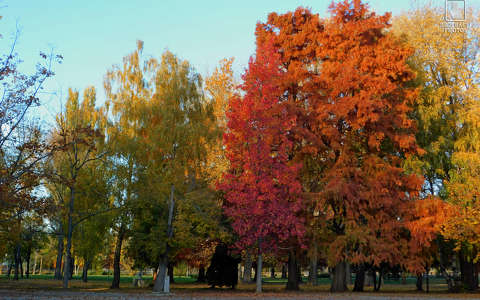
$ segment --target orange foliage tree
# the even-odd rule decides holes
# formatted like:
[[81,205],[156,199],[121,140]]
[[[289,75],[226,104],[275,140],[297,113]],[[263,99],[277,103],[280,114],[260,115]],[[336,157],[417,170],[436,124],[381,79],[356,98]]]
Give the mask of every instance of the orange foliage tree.
[[422,153],[415,141],[415,125],[408,115],[418,92],[407,85],[415,76],[406,63],[411,51],[385,30],[390,26],[390,13],[378,16],[359,0],[342,2],[330,5],[331,19],[321,20],[307,9],[299,8],[294,12],[282,15],[270,14],[266,23],[258,23],[257,28],[257,48],[272,41],[279,54],[282,66],[286,73],[277,84],[282,90],[282,99],[289,111],[297,120],[296,125],[290,132],[289,138],[295,142],[295,159],[304,163],[302,183],[304,191],[315,194],[313,208],[321,212],[330,237],[326,249],[329,265],[335,268],[331,291],[346,291],[346,264],[377,266],[407,263],[409,235],[405,233],[407,214],[406,206],[417,198],[423,179],[414,174],[408,174],[402,166],[405,159],[408,155]]

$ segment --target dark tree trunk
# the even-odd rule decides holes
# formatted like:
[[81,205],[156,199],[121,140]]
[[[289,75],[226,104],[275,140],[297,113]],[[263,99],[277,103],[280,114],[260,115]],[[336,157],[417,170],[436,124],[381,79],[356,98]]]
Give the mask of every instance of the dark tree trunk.
[[257,262],[255,261],[256,262],[252,262],[252,267],[254,271],[253,280],[251,281],[256,282],[257,276]]
[[365,275],[365,266],[362,264],[356,267],[356,273],[354,286],[353,291],[358,292],[362,292],[364,291]]
[[348,290],[347,285],[347,264],[344,260],[335,266],[333,270],[333,276],[330,291],[333,292],[343,292]]
[[56,263],[55,268],[55,272],[54,279],[59,280],[63,279],[62,278],[62,261],[63,257],[64,239],[63,234],[59,234],[58,236],[57,253]]
[[479,286],[479,274],[478,270],[479,266],[478,263],[474,265],[474,271],[475,269],[474,273],[475,287],[477,290]]
[[317,272],[318,274],[317,265],[317,256],[315,253],[311,258],[310,262],[309,279],[310,284],[315,285],[317,285]]
[[302,284],[303,283],[302,278],[301,266],[297,264],[297,280],[299,284]]
[[428,266],[426,269],[426,292],[429,293],[429,270],[430,270]]
[[170,282],[171,283],[175,283],[174,278],[174,267],[172,263],[171,262],[168,266],[168,274]]
[[246,256],[245,257],[244,270],[242,280],[244,283],[248,283],[252,280],[251,277],[252,265],[252,261],[250,253],[247,252]]
[[199,268],[198,279],[197,277],[197,282],[202,283],[206,282],[205,270],[205,266],[204,268],[203,266]]
[[114,267],[113,278],[112,282],[111,289],[118,289],[120,284],[120,265],[121,253],[122,245],[126,231],[123,223],[122,221],[118,234],[115,248],[113,266]]
[[288,278],[286,288],[288,290],[299,290],[298,272],[297,259],[296,254],[294,250],[291,250],[289,254],[288,265]]
[[271,267],[270,272],[271,273],[270,276],[271,278],[275,278],[275,268],[273,267]]
[[26,270],[25,275],[26,273],[26,277],[28,280],[30,273],[30,264],[31,252],[31,248],[29,248],[27,252],[26,259]]
[[86,260],[85,258],[84,262],[82,274],[82,280],[83,282],[87,282],[88,280],[88,269],[90,268],[91,262],[90,260]]
[[19,256],[20,254],[19,259],[20,271],[20,275],[22,279],[24,278],[24,274],[23,261],[20,253]]
[[287,269],[285,265],[285,263],[283,263],[282,266],[282,273],[281,277],[282,279],[286,279],[287,277]]
[[21,265],[20,254],[20,244],[17,244],[14,251],[14,265],[15,263],[14,272],[14,280],[19,280],[19,273]]
[[72,257],[71,252],[72,245],[73,227],[74,199],[75,201],[75,191],[74,187],[70,187],[70,197],[68,215],[67,240],[66,257],[64,265],[63,288],[67,289],[69,286],[69,281],[71,273],[71,261]]
[[419,291],[423,291],[423,274],[419,273],[418,273],[416,277],[417,277],[416,284],[416,290]]
[[474,291],[476,288],[476,284],[477,280],[475,278],[474,264],[471,260],[466,258],[463,254],[462,251],[459,255],[460,266],[461,270],[461,280],[465,288],[470,291]]
[[69,273],[69,279],[70,281],[73,277],[74,270],[75,266],[75,260],[73,256],[70,258]]

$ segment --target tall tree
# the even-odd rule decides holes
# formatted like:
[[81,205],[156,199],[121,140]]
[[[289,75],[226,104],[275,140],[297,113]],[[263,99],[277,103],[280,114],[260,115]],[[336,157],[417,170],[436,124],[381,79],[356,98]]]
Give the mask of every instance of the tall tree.
[[143,50],[143,41],[137,41],[137,49],[125,57],[121,66],[114,65],[106,74],[104,85],[107,97],[107,105],[111,110],[113,120],[108,128],[112,152],[110,159],[113,170],[113,179],[115,183],[115,206],[123,209],[118,210],[114,226],[115,232],[117,233],[114,257],[114,272],[111,288],[119,288],[120,278],[120,261],[123,243],[129,232],[131,217],[132,203],[138,196],[137,186],[138,174],[140,168],[136,153],[139,148],[141,138],[139,130],[142,121],[140,116],[141,108],[146,102],[150,100],[154,90],[153,80],[157,63],[155,59],[145,59],[142,54]]
[[[427,5],[411,11],[395,20],[394,31],[415,49],[410,62],[417,69],[422,90],[415,106],[414,115],[418,124],[417,140],[420,146],[426,150],[426,154],[419,158],[415,164],[420,166],[425,177],[424,193],[439,196],[449,204],[456,213],[446,218],[446,226],[441,230],[444,236],[443,243],[455,242],[457,246],[455,250],[461,263],[462,280],[467,289],[476,289],[476,283],[473,279],[474,257],[479,254],[473,233],[478,230],[475,219],[476,211],[476,173],[478,150],[476,146],[479,129],[477,124],[479,89],[478,55],[479,45],[478,14],[473,11],[467,11],[467,21],[469,25],[464,32],[451,33],[438,25],[444,23],[444,11]],[[449,262],[442,261],[440,269],[449,283],[449,289],[453,289],[453,278],[446,272]]]
[[323,21],[303,8],[284,15],[271,14],[266,23],[257,24],[257,46],[272,41],[280,49],[281,61],[288,74],[282,82],[284,89],[283,94],[291,113],[297,116],[297,127],[292,130],[291,138],[296,141],[297,159],[303,161],[306,166],[302,184],[306,192],[315,194],[315,208],[325,220],[330,236],[327,248],[328,261],[334,272],[331,291],[346,291],[346,262],[357,264],[367,263],[379,267],[381,263],[397,263],[400,257],[405,257],[408,239],[404,234],[405,205],[413,200],[418,193],[422,180],[414,174],[408,174],[402,167],[405,157],[419,152],[414,135],[414,122],[409,118],[410,106],[416,96],[416,91],[407,85],[415,76],[405,61],[412,52],[386,30],[390,25],[390,14],[378,16],[359,0],[334,3],[330,6],[331,18]]
[[116,67],[109,73],[105,84],[108,96],[113,104],[114,126],[119,126],[115,130],[120,133],[123,127],[128,131],[120,137],[127,142],[119,146],[115,160],[125,171],[117,180],[124,180],[120,194],[135,200],[134,205],[129,208],[133,221],[131,226],[132,234],[129,253],[134,256],[138,265],[158,265],[158,272],[153,291],[163,291],[168,263],[176,244],[174,240],[175,215],[182,206],[182,200],[187,199],[186,192],[192,192],[198,179],[200,167],[205,165],[206,146],[213,138],[211,125],[214,121],[212,105],[206,102],[203,95],[201,78],[186,61],[182,61],[169,52],[164,53],[160,62],[155,59],[143,61],[140,55],[144,45],[139,41],[137,51],[125,59],[123,69]]
[[57,117],[57,125],[52,134],[52,142],[59,150],[53,155],[52,160],[51,178],[59,183],[59,185],[67,188],[68,193],[68,197],[64,203],[65,205],[64,209],[60,211],[64,213],[63,218],[66,224],[66,236],[67,240],[66,251],[66,257],[64,265],[64,276],[63,287],[67,289],[71,270],[72,246],[73,231],[78,225],[90,217],[96,215],[101,212],[92,207],[88,207],[83,211],[78,211],[78,204],[75,203],[79,193],[83,192],[79,187],[79,179],[90,164],[99,163],[99,160],[105,156],[104,139],[103,131],[105,127],[105,119],[103,114],[103,110],[95,108],[96,94],[94,88],[87,88],[84,93],[83,101],[79,102],[79,93],[70,89],[65,109]]
[[[39,209],[42,205],[42,199],[33,195],[36,188],[40,183],[41,171],[40,164],[50,153],[48,146],[45,142],[42,127],[29,116],[40,103],[39,94],[45,82],[54,75],[52,68],[56,62],[61,62],[62,57],[58,55],[40,53],[41,58],[32,74],[24,73],[19,67],[22,61],[16,52],[16,46],[20,31],[16,31],[9,52],[0,56],[0,143],[0,244],[7,246],[9,240],[15,239],[19,241],[12,233],[21,233],[21,221],[25,214]],[[0,245],[0,255],[5,255],[6,247]]]
[[244,249],[256,249],[258,254],[257,269],[257,292],[261,292],[262,254],[279,245],[298,242],[304,233],[303,220],[299,215],[302,209],[301,186],[298,180],[299,165],[289,162],[293,144],[288,140],[287,133],[295,124],[295,119],[291,117],[279,99],[283,92],[276,83],[286,74],[280,68],[280,57],[271,43],[260,45],[255,58],[251,58],[241,86],[245,96],[237,95],[230,100],[227,116],[228,122],[228,129],[224,139],[227,157],[230,163],[230,170],[223,178],[220,188],[225,194],[225,212],[232,220],[232,226],[239,237],[238,246]]

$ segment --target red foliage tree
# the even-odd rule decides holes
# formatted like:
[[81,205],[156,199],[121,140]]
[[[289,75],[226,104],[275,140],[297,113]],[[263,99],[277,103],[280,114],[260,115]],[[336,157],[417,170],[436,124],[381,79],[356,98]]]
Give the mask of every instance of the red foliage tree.
[[[265,43],[257,49],[256,58],[251,58],[248,67],[243,77],[244,82],[241,87],[245,94],[235,96],[230,102],[227,114],[228,130],[224,137],[227,158],[230,162],[230,168],[219,187],[225,194],[225,212],[232,220],[232,225],[239,238],[238,245],[241,249],[256,248],[259,253],[259,262],[257,267],[261,270],[261,252],[274,250],[280,245],[298,241],[303,236],[304,230],[302,219],[300,215],[302,208],[301,185],[298,179],[299,164],[291,163],[289,157],[292,152],[293,143],[287,137],[289,131],[296,126],[296,120],[288,114],[284,104],[279,101],[283,92],[277,85],[286,74],[280,67],[278,53],[271,44]],[[257,285],[257,290],[262,287]]]

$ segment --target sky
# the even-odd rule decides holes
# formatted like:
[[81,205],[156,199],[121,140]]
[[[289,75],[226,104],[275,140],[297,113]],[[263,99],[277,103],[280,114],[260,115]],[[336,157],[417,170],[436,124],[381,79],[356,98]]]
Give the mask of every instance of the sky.
[[[182,59],[186,59],[203,75],[211,73],[222,58],[235,57],[234,71],[238,77],[242,72],[255,48],[254,30],[257,21],[265,21],[268,13],[293,11],[298,6],[308,7],[323,17],[328,16],[328,7],[332,0],[175,0],[0,0],[0,32],[3,37],[0,41],[0,52],[5,53],[11,43],[13,34],[18,26],[21,31],[16,49],[23,61],[22,70],[29,72],[38,60],[40,51],[49,52],[53,50],[64,57],[63,63],[54,67],[56,75],[46,84],[42,98],[41,114],[52,119],[65,100],[68,88],[73,88],[81,91],[92,84],[97,90],[97,104],[104,103],[103,79],[106,72],[112,65],[121,64],[123,57],[134,50],[138,39],[144,40],[144,53],[158,58],[167,49]],[[381,14],[387,11],[397,15],[407,10],[415,4],[409,0],[372,0],[367,1],[372,9]],[[432,0],[435,5],[444,5],[445,0]]]

